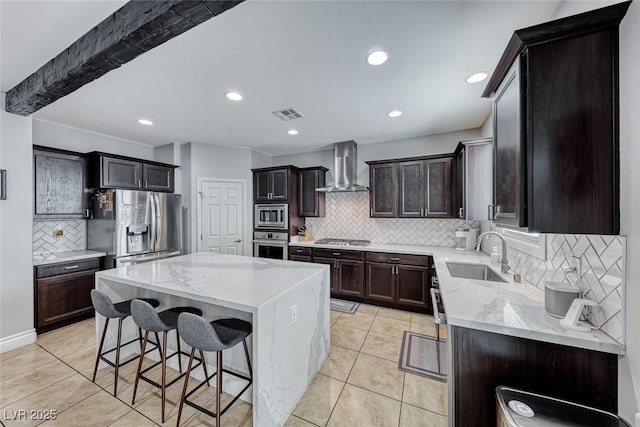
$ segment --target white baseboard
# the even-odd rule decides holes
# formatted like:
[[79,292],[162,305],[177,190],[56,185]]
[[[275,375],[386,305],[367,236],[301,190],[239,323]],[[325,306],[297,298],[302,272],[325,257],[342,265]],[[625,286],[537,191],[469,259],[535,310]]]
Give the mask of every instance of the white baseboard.
[[0,353],[4,353],[36,342],[37,336],[34,328],[26,331],[3,338],[0,338]]

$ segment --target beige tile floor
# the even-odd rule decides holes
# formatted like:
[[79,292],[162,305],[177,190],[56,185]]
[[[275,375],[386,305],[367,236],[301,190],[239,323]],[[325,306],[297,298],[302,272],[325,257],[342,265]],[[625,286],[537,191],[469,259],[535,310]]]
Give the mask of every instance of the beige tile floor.
[[[352,315],[331,311],[331,329],[332,349],[329,357],[285,425],[289,427],[305,426],[386,427],[438,427],[447,425],[447,403],[446,384],[397,370],[402,334],[406,330],[435,335],[433,317],[361,304],[358,312]],[[8,426],[152,426],[161,424],[159,391],[144,382],[140,382],[135,405],[131,404],[135,362],[121,368],[117,398],[113,398],[113,370],[109,368],[99,371],[95,384],[90,381],[95,357],[95,322],[91,319],[38,336],[38,343],[0,355],[0,421]],[[222,418],[224,426],[252,426],[252,406],[239,400]],[[182,385],[180,381],[167,390],[166,425],[176,425],[177,407]],[[180,422],[185,426],[214,426],[216,421],[186,406]],[[214,407],[215,389],[205,387],[193,398],[201,404]],[[12,420],[20,410],[26,410],[26,420]],[[56,411],[55,420],[37,419],[47,415],[46,411]],[[178,374],[168,369],[169,379]],[[159,375],[159,367],[151,375]],[[225,394],[223,403],[231,397]]]

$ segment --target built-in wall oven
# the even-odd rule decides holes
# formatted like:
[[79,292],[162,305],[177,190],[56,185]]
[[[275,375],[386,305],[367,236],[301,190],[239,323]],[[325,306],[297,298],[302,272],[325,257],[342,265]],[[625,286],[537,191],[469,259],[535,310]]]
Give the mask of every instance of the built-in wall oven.
[[258,257],[284,260],[288,259],[288,233],[284,232],[266,232],[256,231],[254,234],[254,256]]
[[288,230],[289,225],[288,210],[288,204],[255,204],[254,225],[254,229],[269,229]]

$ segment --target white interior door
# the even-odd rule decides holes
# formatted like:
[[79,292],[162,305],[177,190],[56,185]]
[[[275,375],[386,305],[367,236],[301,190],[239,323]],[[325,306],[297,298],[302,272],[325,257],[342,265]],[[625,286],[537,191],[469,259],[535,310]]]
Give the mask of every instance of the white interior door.
[[201,232],[200,237],[199,250],[218,253],[244,255],[242,238],[244,234],[244,204],[243,183],[217,180],[201,180],[200,228]]

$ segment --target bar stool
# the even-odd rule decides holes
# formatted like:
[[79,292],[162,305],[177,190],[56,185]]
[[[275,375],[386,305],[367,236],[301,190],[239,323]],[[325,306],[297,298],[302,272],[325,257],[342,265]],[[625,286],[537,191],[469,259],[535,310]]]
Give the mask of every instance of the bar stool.
[[[246,337],[252,333],[252,325],[248,322],[238,319],[223,319],[207,322],[204,318],[187,313],[179,315],[178,322],[178,329],[185,342],[192,347],[178,412],[177,426],[179,426],[184,403],[216,419],[216,427],[220,426],[221,417],[239,398],[251,385],[253,377],[252,368],[246,341]],[[203,351],[217,352],[216,371],[210,377],[206,377],[206,382],[209,386],[209,380],[216,376],[216,413],[210,411],[187,399],[206,383],[201,383],[188,393],[187,392],[189,377],[196,349],[200,351],[201,359]],[[224,369],[222,355],[223,350],[233,347],[242,341],[249,371],[249,377]],[[232,401],[221,410],[222,376],[223,371],[227,373],[248,381],[248,383],[239,394],[234,397]]]
[[[141,346],[141,355],[143,354],[142,339],[141,329],[139,329],[139,337],[122,344],[121,343],[122,323],[127,317],[131,315],[131,309],[130,304],[132,300],[127,300],[114,304],[108,295],[100,290],[92,289],[90,293],[93,307],[97,313],[105,317],[106,319],[97,354],[93,373],[92,382],[95,382],[98,366],[100,360],[115,368],[114,392],[114,396],[117,396],[118,375],[119,368],[137,359],[134,358],[120,364],[120,348],[137,341]],[[104,352],[102,351],[110,319],[115,319],[119,319],[118,327],[117,342],[116,347]],[[144,299],[147,303],[153,307],[158,307],[160,303],[154,299]],[[109,360],[104,356],[114,351],[116,352],[115,364]],[[158,346],[158,336],[156,333],[156,343],[151,343],[155,346],[146,352],[154,351]]]
[[[158,362],[142,370],[143,357],[139,360],[133,392],[132,405],[134,404],[139,380],[139,378],[150,384],[161,389],[162,409],[162,423],[165,423],[165,402],[166,388],[172,385],[186,375],[182,372],[181,355],[190,356],[186,353],[181,351],[180,346],[180,335],[177,329],[178,318],[181,313],[187,313],[197,317],[202,315],[202,311],[196,308],[190,307],[174,307],[161,312],[156,312],[153,306],[147,302],[142,300],[132,300],[131,305],[132,317],[137,326],[145,331],[142,347],[144,349],[148,339],[149,332],[159,333],[163,331],[163,338],[160,347],[161,360]],[[167,384],[166,381],[166,360],[177,355],[178,360],[180,375]],[[176,330],[177,351],[167,357],[167,333],[172,330]],[[145,373],[154,368],[161,363],[161,385],[144,375]],[[200,359],[195,359],[199,362],[195,367],[203,363],[204,359],[203,353],[200,351]],[[205,378],[207,375],[206,364],[204,364]]]

